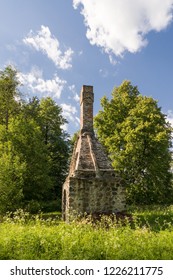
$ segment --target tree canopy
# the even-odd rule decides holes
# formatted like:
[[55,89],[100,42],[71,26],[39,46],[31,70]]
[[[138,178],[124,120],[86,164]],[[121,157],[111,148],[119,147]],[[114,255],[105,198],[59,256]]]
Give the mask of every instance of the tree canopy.
[[20,84],[17,78],[17,71],[11,67],[9,66],[7,67],[6,67],[4,71],[0,71],[0,124],[5,124],[7,130],[8,128],[9,121],[11,117],[11,116],[15,116],[19,112],[20,108],[20,104],[19,100],[21,99],[21,94],[18,89],[18,87]]
[[33,211],[40,210],[54,210],[61,209],[61,188],[67,172],[68,162],[68,157],[70,148],[69,143],[69,137],[61,128],[66,121],[62,116],[62,109],[50,97],[39,100],[36,96],[27,102],[22,96],[18,89],[20,84],[17,78],[17,71],[9,66],[5,70],[0,72],[0,164],[0,212],[4,212],[8,210],[14,210],[20,207]]
[[144,203],[146,204],[168,202],[173,199],[170,194],[172,193],[172,188],[171,181],[172,175],[170,171],[171,157],[171,127],[161,109],[153,98],[141,95],[137,87],[132,85],[129,81],[124,81],[121,85],[113,90],[111,100],[105,97],[101,99],[102,108],[96,116],[94,122],[97,134],[99,139],[106,148],[109,155],[112,160],[113,166],[115,170],[124,180],[127,192],[127,201],[130,203]]

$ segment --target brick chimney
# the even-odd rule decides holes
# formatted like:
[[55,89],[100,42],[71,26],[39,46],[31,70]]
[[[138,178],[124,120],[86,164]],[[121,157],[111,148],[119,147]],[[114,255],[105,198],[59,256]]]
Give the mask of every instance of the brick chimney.
[[81,128],[81,132],[93,132],[93,105],[94,99],[93,86],[83,85],[81,92],[80,98],[81,114],[80,118]]

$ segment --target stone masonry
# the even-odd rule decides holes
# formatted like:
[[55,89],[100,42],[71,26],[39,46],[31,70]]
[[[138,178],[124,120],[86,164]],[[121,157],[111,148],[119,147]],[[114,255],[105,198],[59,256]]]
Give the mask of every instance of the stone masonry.
[[63,186],[62,195],[62,211],[64,220],[68,220],[70,214],[74,214],[83,215],[84,213],[89,214],[109,214],[125,211],[125,191],[121,179],[117,177],[112,167],[111,163],[106,154],[103,147],[99,142],[95,136],[93,128],[93,104],[94,100],[93,87],[83,85],[80,98],[81,114],[80,118],[81,122],[81,126],[79,135],[74,147],[69,173]]

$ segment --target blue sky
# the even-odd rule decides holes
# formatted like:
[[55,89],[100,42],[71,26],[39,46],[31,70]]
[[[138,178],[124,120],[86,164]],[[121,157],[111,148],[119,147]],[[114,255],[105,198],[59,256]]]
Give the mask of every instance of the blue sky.
[[150,96],[157,100],[164,113],[168,115],[169,121],[173,123],[173,7],[173,0],[71,0],[0,0],[0,68],[4,69],[6,65],[11,64],[15,66],[19,72],[19,78],[23,85],[21,91],[29,97],[34,96],[42,97],[51,96],[63,110],[63,114],[67,119],[69,123],[66,127],[67,131],[72,134],[79,129],[79,120],[80,116],[79,97],[82,85],[93,85],[95,97],[94,108],[95,115],[100,108],[100,98],[105,95],[109,98],[114,87],[120,85],[124,79],[130,80],[133,85],[137,85],[143,95]]

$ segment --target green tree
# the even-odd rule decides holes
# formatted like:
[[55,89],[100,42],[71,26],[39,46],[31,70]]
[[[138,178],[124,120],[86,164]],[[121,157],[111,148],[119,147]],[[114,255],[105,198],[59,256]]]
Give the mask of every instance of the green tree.
[[95,126],[99,139],[106,148],[109,155],[112,160],[115,170],[124,180],[127,191],[127,199],[129,203],[146,203],[144,204],[167,202],[171,199],[170,192],[172,193],[170,165],[171,161],[171,129],[170,125],[166,120],[166,116],[162,113],[155,100],[150,97],[142,96],[139,92],[137,87],[132,86],[129,81],[124,81],[121,85],[113,90],[112,97],[110,101],[105,97],[102,98],[101,103],[103,110],[100,111],[95,118]]
[[7,211],[11,211],[15,210],[15,209],[23,206],[23,183],[24,185],[23,175],[26,171],[26,167],[25,162],[21,162],[20,158],[16,153],[13,146],[12,142],[9,140],[7,140],[8,138],[5,126],[0,125],[0,213],[4,213]]
[[12,120],[9,125],[8,136],[12,143],[16,154],[20,157],[21,162],[25,163],[26,167],[25,173],[23,173],[23,188],[24,200],[26,203],[32,200],[40,202],[51,197],[49,194],[52,188],[52,181],[49,175],[50,170],[50,166],[49,157],[46,147],[43,141],[41,129],[34,120],[26,120],[20,117],[19,117]]
[[17,115],[18,114],[21,107],[20,105],[21,94],[18,89],[18,87],[20,84],[17,77],[17,71],[10,66],[7,66],[4,71],[0,71],[0,124],[5,124],[7,131],[10,118]]
[[68,134],[62,130],[62,125],[67,122],[62,116],[62,111],[61,107],[56,104],[51,98],[45,98],[40,100],[40,121],[41,119],[40,125],[43,135],[45,144],[47,147],[50,159],[51,168],[50,171],[50,176],[54,183],[54,199],[61,198],[61,193],[62,185],[64,181],[67,174],[68,164],[68,160],[70,148],[70,143]]
[[59,210],[61,206],[61,188],[65,178],[68,166],[69,140],[69,136],[63,131],[61,127],[66,121],[62,116],[62,110],[51,98],[47,98],[40,100],[36,97],[32,98],[29,102],[22,100],[18,87],[20,84],[17,78],[17,71],[9,66],[5,70],[0,72],[0,197],[0,211],[10,210],[29,205],[36,208],[43,207],[50,211],[46,205],[50,204],[56,200],[56,209],[58,209],[58,203],[57,199],[59,198]]
[[69,153],[70,147],[70,143],[68,134],[63,131],[61,127],[66,121],[62,116],[62,111],[61,107],[56,104],[50,97],[39,100],[34,97],[24,106],[23,111],[23,119],[26,121],[30,120],[34,120],[37,124],[40,129],[42,137],[42,143],[46,149],[49,160],[49,177],[53,185],[51,190],[47,196],[46,204],[53,205],[53,201],[57,203],[57,198],[59,201],[59,211],[61,207],[61,193],[62,185],[64,181],[67,174]]

